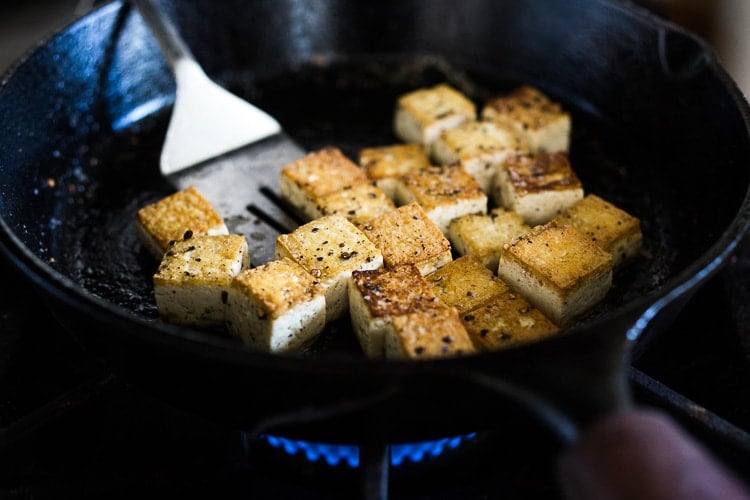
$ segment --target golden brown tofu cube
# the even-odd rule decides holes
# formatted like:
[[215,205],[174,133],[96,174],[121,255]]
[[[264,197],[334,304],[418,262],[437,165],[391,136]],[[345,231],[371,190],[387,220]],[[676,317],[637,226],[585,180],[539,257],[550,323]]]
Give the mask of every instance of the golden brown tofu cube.
[[582,183],[572,168],[566,152],[519,155],[513,156],[507,160],[498,168],[495,182],[494,199],[497,205],[516,212],[522,217],[527,224],[534,226],[548,222],[565,209],[582,198],[584,194]]
[[494,208],[487,214],[468,214],[455,219],[449,224],[448,237],[454,250],[460,255],[474,255],[489,269],[494,273],[497,271],[499,260],[504,244],[510,242],[516,237],[531,229],[517,213],[500,208]]
[[223,219],[214,208],[195,187],[190,186],[143,207],[137,211],[137,226],[139,238],[149,251],[156,259],[161,260],[165,252],[169,249],[170,243],[181,240],[187,236],[213,235],[228,234],[228,229]]
[[476,352],[472,342],[455,309],[447,306],[420,310],[393,317],[392,322],[393,328],[387,333],[385,341],[385,356],[389,359],[423,360],[436,358],[467,355]]
[[360,344],[367,358],[384,358],[384,339],[388,330],[392,329],[391,317],[440,306],[440,302],[417,268],[411,264],[391,268],[381,268],[374,270],[353,271],[349,286],[350,319]]
[[558,103],[553,101],[545,94],[533,86],[523,84],[507,94],[495,97],[486,102],[481,111],[481,118],[485,120],[494,121],[514,128],[524,139],[532,152],[553,152],[569,150],[571,126],[571,115]]
[[316,219],[299,227],[289,234],[282,234],[277,237],[275,254],[277,259],[287,257],[300,265],[325,287],[326,299],[327,321],[335,320],[348,310],[348,281],[352,271],[366,269],[375,269],[383,265],[383,257],[380,250],[354,225],[342,215],[331,215]]
[[427,215],[443,233],[447,234],[450,221],[465,214],[474,213],[487,213],[488,203],[488,197],[473,177],[461,165],[448,165],[444,166],[435,166],[416,172],[403,175],[400,181],[397,197],[397,205],[403,205],[414,202],[418,203],[424,210]]
[[456,126],[465,121],[476,119],[477,113],[476,105],[460,91],[445,83],[430,87],[417,89],[403,95],[398,98],[394,119],[394,133],[398,138],[407,143],[420,143],[426,146],[429,152],[429,146],[438,136],[441,131]]
[[365,148],[360,151],[359,158],[359,164],[365,171],[370,179],[385,192],[390,199],[395,200],[397,181],[404,174],[420,170],[430,166],[430,160],[426,151],[422,144],[416,143],[396,144]]
[[518,293],[509,290],[504,293],[494,296],[485,304],[462,315],[461,318],[465,327],[477,350],[482,351],[490,351],[509,348],[534,342],[547,338],[558,332],[559,328],[540,311],[535,308]]
[[156,273],[152,277],[157,308],[161,317],[170,323],[198,326],[223,325],[225,318],[225,307],[226,297],[232,281],[237,274],[250,265],[250,259],[247,242],[244,236],[236,234],[194,236],[174,243],[165,253]]
[[496,171],[499,166],[510,156],[529,152],[528,147],[515,130],[495,122],[470,120],[450,129],[443,130],[431,147],[431,156],[437,164],[444,165],[460,164],[474,178],[485,193],[491,194]]
[[370,183],[360,183],[325,195],[316,200],[316,218],[326,215],[342,215],[359,227],[380,215],[396,208],[393,202],[382,189]]
[[612,284],[612,256],[574,227],[546,224],[535,227],[506,246],[500,258],[498,276],[560,327],[565,327],[588,311],[606,296]]
[[366,173],[337,147],[328,146],[308,154],[286,165],[282,169],[280,177],[280,191],[283,198],[297,210],[299,214],[307,220],[313,219],[317,216],[316,203],[317,199],[330,193],[368,181]]
[[508,286],[491,271],[486,268],[476,256],[466,255],[456,259],[434,272],[425,277],[437,297],[444,303],[457,309],[459,314],[463,314],[482,305],[494,297],[509,290]]
[[362,228],[364,233],[382,253],[384,263],[386,267],[393,267],[406,264],[413,264],[419,269],[421,274],[425,275],[441,267],[452,260],[452,253],[450,243],[437,226],[430,220],[422,207],[417,203],[410,203],[382,215],[372,220]]
[[229,333],[241,339],[245,345],[269,352],[292,352],[300,351],[312,344],[324,329],[326,316],[325,290],[309,273],[290,259],[284,258],[271,261],[252,269],[245,269],[234,278],[229,291],[226,309],[226,326]]
[[581,231],[602,248],[612,254],[615,269],[619,268],[637,255],[642,246],[642,235],[640,227],[640,220],[609,202],[594,194],[589,194],[581,200],[573,204],[552,220],[559,225],[572,225]]

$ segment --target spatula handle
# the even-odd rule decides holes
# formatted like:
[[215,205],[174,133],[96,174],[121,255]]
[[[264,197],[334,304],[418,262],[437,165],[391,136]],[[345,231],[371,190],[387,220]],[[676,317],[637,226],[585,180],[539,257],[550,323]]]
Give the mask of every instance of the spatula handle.
[[187,59],[194,60],[194,56],[174,25],[172,23],[155,0],[130,0],[131,4],[137,8],[143,19],[149,27],[157,40],[161,48],[163,53],[173,70],[175,69],[177,61]]

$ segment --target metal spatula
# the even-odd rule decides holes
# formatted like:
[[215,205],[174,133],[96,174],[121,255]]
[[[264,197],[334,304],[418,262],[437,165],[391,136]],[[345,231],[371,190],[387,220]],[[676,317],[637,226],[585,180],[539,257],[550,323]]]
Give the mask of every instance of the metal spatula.
[[156,38],[175,76],[176,91],[174,104],[160,159],[160,171],[178,190],[193,185],[210,201],[224,218],[231,232],[247,235],[255,265],[272,259],[275,236],[281,232],[292,230],[297,224],[275,201],[280,171],[284,165],[304,155],[305,151],[287,136],[278,122],[270,115],[228,91],[207,76],[178,32],[154,0],[131,0]]

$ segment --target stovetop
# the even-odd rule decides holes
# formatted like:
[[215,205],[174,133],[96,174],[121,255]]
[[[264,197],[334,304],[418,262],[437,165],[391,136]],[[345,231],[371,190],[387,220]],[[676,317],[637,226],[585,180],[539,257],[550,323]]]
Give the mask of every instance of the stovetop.
[[[264,441],[249,441],[242,433],[162,403],[108,370],[85,352],[42,306],[34,292],[4,263],[0,263],[6,286],[0,288],[0,498],[131,498],[145,494],[188,497],[237,498],[353,498],[359,495],[365,483],[362,470],[343,464],[332,466],[273,448]],[[701,288],[666,332],[658,337],[631,366],[628,374],[637,403],[665,409],[741,477],[750,479],[750,305],[750,237],[746,239],[725,269]],[[513,432],[473,435],[456,449],[421,461],[390,468],[388,498],[417,499],[559,498],[554,478],[554,458],[560,446],[550,433],[533,422],[511,421]]]

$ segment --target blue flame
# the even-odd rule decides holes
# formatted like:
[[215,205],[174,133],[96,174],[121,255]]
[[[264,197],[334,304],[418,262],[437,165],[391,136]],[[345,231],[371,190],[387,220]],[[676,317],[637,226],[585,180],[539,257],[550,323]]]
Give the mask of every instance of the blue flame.
[[[357,445],[316,443],[291,439],[270,435],[262,436],[272,447],[284,450],[289,456],[302,455],[311,462],[325,461],[329,466],[336,466],[343,463],[353,468],[359,467],[359,449]],[[398,466],[407,461],[418,463],[429,457],[436,457],[451,449],[456,449],[462,443],[475,437],[476,433],[422,442],[391,445],[391,466]]]

